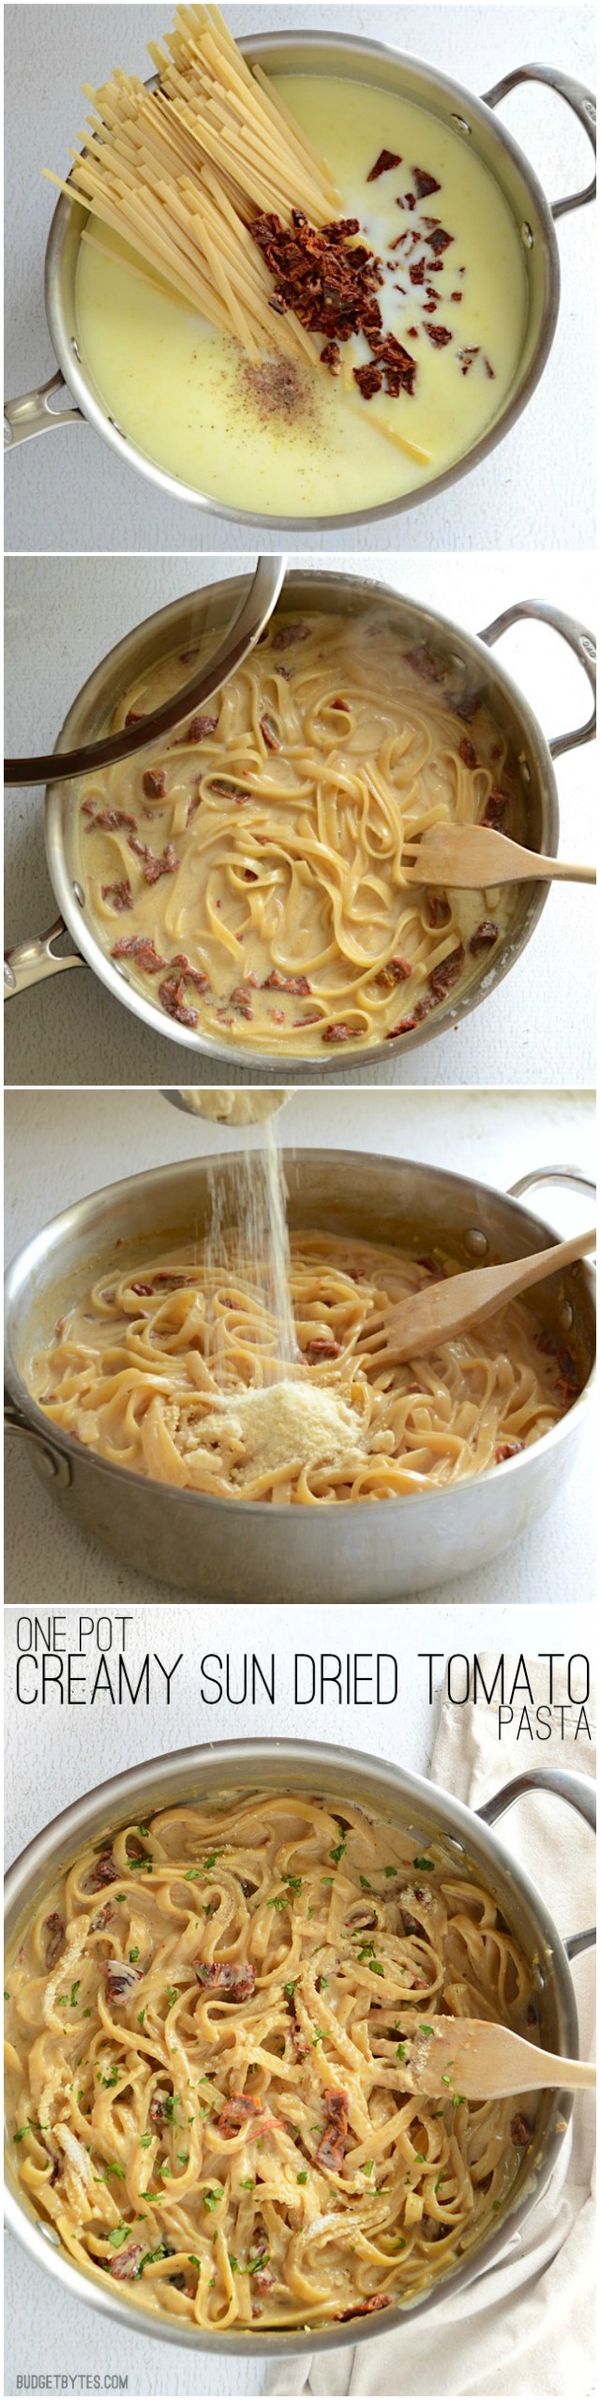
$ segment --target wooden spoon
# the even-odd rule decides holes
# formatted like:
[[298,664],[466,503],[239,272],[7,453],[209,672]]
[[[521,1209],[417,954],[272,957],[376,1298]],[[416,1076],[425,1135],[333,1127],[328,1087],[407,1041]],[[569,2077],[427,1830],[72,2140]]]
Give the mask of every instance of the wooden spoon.
[[574,2089],[595,2087],[596,2075],[594,2064],[560,2057],[541,2048],[496,2022],[457,2018],[433,2018],[429,2026],[406,2038],[406,2066],[413,2092],[429,2097],[457,2097],[473,2100],[505,2097],[540,2088]]
[[521,880],[534,881],[564,880],[591,884],[596,882],[596,867],[534,853],[494,829],[481,825],[438,824],[425,832],[417,843],[407,840],[406,848],[412,852],[409,862],[409,881],[420,884],[482,890]]
[[596,1233],[595,1228],[513,1262],[471,1270],[432,1281],[399,1303],[385,1323],[376,1324],[360,1352],[365,1366],[396,1363],[427,1354],[452,1337],[467,1330],[473,1322],[491,1314],[524,1291],[596,1250]]

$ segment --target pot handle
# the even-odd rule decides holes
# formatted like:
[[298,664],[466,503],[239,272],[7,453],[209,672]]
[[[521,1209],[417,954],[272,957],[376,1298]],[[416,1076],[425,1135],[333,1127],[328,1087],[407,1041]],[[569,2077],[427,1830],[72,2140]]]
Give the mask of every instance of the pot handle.
[[[20,443],[69,423],[83,421],[82,411],[71,400],[60,368],[47,383],[4,404],[4,436],[5,450],[16,447]],[[63,391],[69,399],[69,407],[52,407],[52,398]]]
[[[557,69],[531,63],[513,70],[503,77],[488,91],[482,95],[483,102],[492,109],[518,85],[529,82],[544,84],[556,92],[574,112],[587,135],[595,155],[596,147],[596,106],[595,95],[576,79]],[[561,198],[551,206],[551,214],[555,220],[593,200],[596,193],[595,175],[590,185],[575,193]]]
[[582,666],[593,694],[593,707],[590,717],[581,727],[572,732],[551,739],[549,743],[550,754],[554,760],[571,749],[581,746],[595,737],[596,729],[596,642],[593,633],[550,602],[531,600],[514,604],[501,613],[481,633],[479,638],[490,647],[514,624],[522,620],[544,623],[564,639]]
[[[590,1779],[566,1769],[541,1767],[527,1770],[507,1783],[474,1813],[488,1825],[493,1825],[518,1798],[532,1789],[545,1790],[563,1799],[579,1813],[594,1832],[596,1828],[596,1799],[594,1786]],[[567,1957],[572,1960],[596,1944],[596,1928],[592,1927],[565,1939],[564,1946]]]
[[36,1451],[45,1480],[61,1490],[69,1490],[72,1480],[72,1470],[70,1462],[63,1452],[55,1449],[30,1422],[7,1392],[4,1404],[4,1429],[7,1436],[18,1436],[31,1444]]
[[31,938],[9,950],[5,955],[4,968],[5,1000],[13,999],[22,991],[54,975],[75,967],[85,967],[87,962],[77,950],[62,954],[55,951],[54,945],[67,931],[64,921],[60,916],[43,935]]
[[550,1165],[539,1170],[531,1170],[516,1180],[508,1189],[508,1197],[519,1198],[538,1184],[546,1184],[562,1186],[568,1189],[579,1190],[596,1198],[596,1185],[593,1179],[585,1175],[583,1171],[573,1166]]

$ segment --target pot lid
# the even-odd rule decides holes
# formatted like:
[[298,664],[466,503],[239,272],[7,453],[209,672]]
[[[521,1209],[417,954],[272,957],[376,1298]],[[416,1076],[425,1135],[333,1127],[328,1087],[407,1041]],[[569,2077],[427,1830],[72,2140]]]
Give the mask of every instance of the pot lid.
[[238,575],[232,585],[232,613],[229,620],[222,621],[222,583],[218,608],[210,584],[189,594],[186,617],[178,630],[178,649],[173,655],[173,688],[150,713],[130,711],[122,727],[71,750],[59,746],[52,753],[5,760],[5,780],[8,786],[27,785],[72,778],[156,748],[183,727],[211,698],[252,651],[267,626],[281,592],[286,568],[285,557],[259,556],[253,571],[251,564],[240,595]]

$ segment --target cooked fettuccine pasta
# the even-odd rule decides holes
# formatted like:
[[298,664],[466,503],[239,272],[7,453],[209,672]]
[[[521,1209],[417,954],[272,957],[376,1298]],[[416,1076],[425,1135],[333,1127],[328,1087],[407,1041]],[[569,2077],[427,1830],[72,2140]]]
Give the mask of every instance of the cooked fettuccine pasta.
[[320,2325],[416,2299],[493,2227],[515,2184],[533,2123],[514,2100],[467,2104],[449,2082],[442,2103],[411,2096],[411,2037],[423,2037],[436,2014],[496,2019],[535,2039],[539,2017],[535,1979],[488,1891],[456,1853],[348,1802],[270,1791],[170,1806],[87,1847],[47,1892],[7,1968],[9,2133],[22,2191],[77,2263],[115,2281],[135,2304],[198,2328],[266,2331]]
[[414,1494],[482,1473],[547,1433],[574,1398],[578,1384],[576,1362],[523,1304],[515,1303],[440,1348],[435,1355],[392,1367],[378,1354],[382,1333],[393,1326],[394,1305],[428,1281],[463,1265],[438,1250],[420,1258],[350,1236],[314,1232],[291,1235],[289,1279],[294,1355],[280,1356],[277,1309],[264,1298],[269,1275],[251,1248],[245,1258],[243,1226],[229,1260],[214,1260],[209,1240],[108,1271],[57,1321],[53,1341],[33,1359],[27,1380],[50,1420],[106,1459],[158,1480],[226,1498],[314,1504]]
[[[98,938],[120,969],[178,1024],[249,1051],[306,1057],[343,1045],[368,1046],[409,1033],[445,1001],[450,990],[468,988],[494,958],[516,908],[514,888],[488,894],[430,891],[410,881],[405,847],[437,823],[479,821],[517,831],[520,804],[504,738],[455,673],[453,691],[432,652],[400,645],[397,630],[374,609],[358,618],[313,613],[295,621],[279,611],[257,650],[178,739],[148,766],[120,763],[86,780],[80,802],[77,871]],[[147,670],[124,695],[112,720],[115,728],[154,709],[187,680],[202,647]]]

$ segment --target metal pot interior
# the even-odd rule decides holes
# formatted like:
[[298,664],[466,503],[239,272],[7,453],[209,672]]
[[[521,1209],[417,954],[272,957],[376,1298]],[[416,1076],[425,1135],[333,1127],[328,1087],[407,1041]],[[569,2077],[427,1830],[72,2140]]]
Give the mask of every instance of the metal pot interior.
[[[442,1169],[374,1155],[316,1150],[283,1152],[290,1227],[349,1233],[417,1251],[434,1238],[442,1238],[450,1254],[466,1267],[512,1259],[547,1245],[554,1237],[550,1228],[508,1197]],[[112,1186],[75,1205],[35,1236],[15,1261],[7,1277],[7,1368],[11,1394],[37,1425],[48,1429],[48,1420],[28,1395],[27,1364],[31,1351],[49,1337],[57,1314],[85,1293],[91,1280],[114,1266],[117,1244],[122,1251],[121,1266],[142,1260],[191,1236],[202,1241],[210,1225],[210,1170],[216,1161],[205,1158],[148,1172]],[[531,1294],[528,1302],[543,1327],[567,1342],[578,1358],[583,1391],[574,1409],[581,1409],[584,1385],[592,1372],[594,1355],[593,1284],[588,1270],[579,1262],[564,1275],[551,1277]],[[218,1155],[220,1183],[234,1215],[236,1207],[235,1156]],[[544,1447],[559,1438],[574,1412],[573,1408],[544,1440]],[[122,1483],[140,1482],[124,1469],[110,1468]],[[380,1502],[380,1511],[412,1504]],[[343,1503],[336,1510],[338,1520],[348,1512]],[[527,1462],[526,1452],[508,1468]],[[282,1513],[270,1507],[269,1518]]]
[[[461,1874],[471,1869],[481,1874],[527,1959],[538,1962],[540,2037],[545,2047],[566,2055],[577,2056],[578,2034],[574,1990],[563,1946],[540,1896],[492,1832],[472,1812],[422,1777],[409,1776],[390,1763],[320,1743],[252,1739],[179,1752],[127,1771],[76,1802],[29,1846],[8,1874],[6,1937],[10,1949],[60,1868],[67,1868],[85,1840],[95,1840],[161,1805],[259,1787],[311,1790],[317,1777],[320,1794],[357,1799],[391,1823],[414,1829],[421,1846],[436,1833],[448,1844],[450,1861]],[[127,2326],[196,2348],[257,2355],[252,2336],[198,2334],[137,2311],[101,2278],[76,2267],[57,2252],[53,2232],[46,2233],[19,2191],[8,2160],[8,2221],[40,2265],[50,2268],[66,2286]],[[465,2257],[465,2263],[410,2308],[411,2317],[432,2309],[447,2289],[467,2285],[503,2246],[508,2218],[511,2228],[533,2208],[552,2171],[563,2140],[556,2130],[557,2094],[540,2095],[534,2148],[529,2153],[497,2230]],[[270,2336],[268,2353],[292,2354],[356,2345],[400,2324],[406,2311],[390,2309],[384,2316],[312,2332]],[[561,2095],[557,2106],[564,2122],[571,2115],[573,2095]]]
[[[484,103],[425,63],[368,40],[299,31],[295,33],[247,35],[238,44],[246,57],[259,61],[265,73],[312,72],[375,84],[414,100],[458,133],[498,182],[519,229],[526,271],[527,308],[521,355],[511,386],[494,420],[471,449],[447,471],[404,499],[327,519],[330,526],[374,521],[429,497],[452,483],[495,445],[525,405],[541,373],[551,345],[558,311],[560,280],[558,253],[550,210],[533,170],[514,142]],[[123,458],[176,497],[244,523],[276,523],[203,496],[160,468],[119,431],[81,358],[77,338],[75,291],[78,248],[88,212],[61,197],[52,221],[46,257],[46,309],[54,347],[66,380],[83,412]],[[279,523],[305,530],[321,523],[318,518],[280,518]]]
[[[372,607],[385,610],[401,640],[428,647],[443,667],[447,690],[470,701],[477,694],[508,744],[507,774],[514,797],[514,836],[534,850],[557,854],[559,823],[555,778],[547,743],[528,704],[489,648],[430,609],[366,578],[329,571],[293,569],[286,576],[281,608],[315,608],[356,617]],[[79,877],[81,870],[76,848],[77,786],[59,781],[48,787],[45,825],[48,866],[57,900],[76,944],[110,992],[162,1035],[226,1064],[259,1067],[264,1080],[277,1076],[290,1061],[283,1049],[277,1059],[215,1039],[166,1020],[159,1005],[138,990],[128,977],[125,961],[119,966],[101,949]],[[98,666],[73,703],[59,737],[58,751],[98,737],[110,726],[117,701],[129,681],[177,646],[190,606],[185,596],[133,629]],[[397,1044],[402,1053],[462,1021],[503,979],[528,941],[548,896],[545,885],[516,885],[509,925],[491,964],[483,953],[464,992],[449,997],[424,1024]],[[215,626],[225,625],[242,595],[246,577],[226,578],[210,587]],[[396,1045],[385,1041],[366,1050],[349,1050],[348,1059],[360,1069],[395,1054]],[[302,1059],[302,1069],[323,1074],[338,1068],[338,1054],[321,1046],[313,1059]]]

